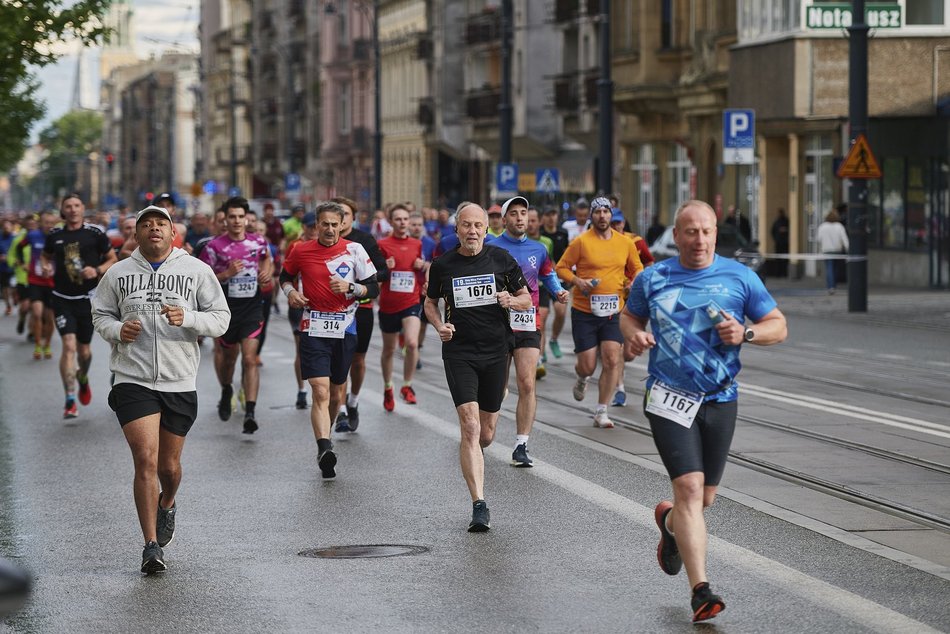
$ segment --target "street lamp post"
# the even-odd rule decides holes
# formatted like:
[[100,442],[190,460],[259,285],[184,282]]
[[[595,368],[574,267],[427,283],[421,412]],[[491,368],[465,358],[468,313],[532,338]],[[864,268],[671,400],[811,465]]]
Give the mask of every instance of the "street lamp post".
[[612,190],[613,164],[613,111],[612,107],[613,85],[611,78],[610,35],[610,25],[609,21],[610,5],[609,0],[600,0],[600,23],[599,28],[600,50],[600,77],[598,81],[599,139],[599,155],[597,181],[598,187],[605,196],[610,194]]

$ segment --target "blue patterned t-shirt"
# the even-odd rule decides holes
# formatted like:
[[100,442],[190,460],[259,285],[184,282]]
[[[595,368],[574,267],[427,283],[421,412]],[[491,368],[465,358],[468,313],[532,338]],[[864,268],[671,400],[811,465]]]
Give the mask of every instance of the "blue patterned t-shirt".
[[705,401],[727,402],[737,400],[737,386],[735,379],[741,368],[739,357],[740,346],[723,345],[706,309],[710,306],[725,312],[741,322],[747,318],[756,322],[778,306],[755,273],[736,261],[716,255],[712,264],[704,269],[685,269],[675,257],[646,268],[635,280],[625,307],[630,313],[641,318],[648,318],[657,345],[650,350],[648,388],[657,380],[685,391],[705,394]]

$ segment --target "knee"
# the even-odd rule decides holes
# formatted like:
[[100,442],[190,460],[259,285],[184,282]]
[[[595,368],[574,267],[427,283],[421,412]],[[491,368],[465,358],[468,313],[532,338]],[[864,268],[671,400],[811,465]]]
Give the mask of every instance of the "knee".
[[242,367],[245,372],[252,370],[257,368],[257,357],[256,353],[242,354]]
[[313,398],[314,402],[324,403],[329,401],[330,397],[330,392],[327,386],[323,385],[317,385],[311,384],[312,386]]
[[480,441],[481,432],[480,431],[480,426],[477,421],[463,420],[460,424],[461,437],[463,444],[473,444]]
[[705,502],[703,479],[703,474],[695,474],[696,477],[692,474],[678,478],[674,485],[674,493],[677,503],[684,503],[691,506]]
[[711,507],[715,500],[716,496],[716,489],[712,487],[706,487],[703,494],[703,507],[707,508]]
[[491,445],[493,441],[494,437],[494,430],[492,429],[483,428],[480,433],[479,438],[479,444],[481,448],[485,448]]
[[179,477],[181,472],[180,463],[167,461],[161,464],[158,469],[158,475],[161,480],[166,481],[175,479]]
[[135,474],[135,478],[141,478],[146,476],[150,476],[156,473],[158,469],[157,458],[152,452],[146,451],[133,452],[133,459]]

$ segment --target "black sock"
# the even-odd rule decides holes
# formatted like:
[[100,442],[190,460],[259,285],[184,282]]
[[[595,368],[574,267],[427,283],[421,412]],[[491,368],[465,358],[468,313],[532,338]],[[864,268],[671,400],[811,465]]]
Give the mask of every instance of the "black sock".
[[246,414],[250,416],[254,416],[255,412],[256,405],[256,401],[245,401],[245,410]]
[[317,441],[319,454],[325,451],[332,449],[332,442],[328,439],[318,439]]
[[222,398],[230,398],[233,394],[233,387],[229,384],[222,386]]

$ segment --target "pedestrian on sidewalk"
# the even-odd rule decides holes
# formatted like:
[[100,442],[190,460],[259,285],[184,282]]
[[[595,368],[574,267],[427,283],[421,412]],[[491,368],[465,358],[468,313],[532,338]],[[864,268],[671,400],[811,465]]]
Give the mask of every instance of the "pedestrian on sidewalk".
[[112,346],[110,368],[116,377],[108,401],[117,417],[132,453],[135,471],[133,488],[135,503],[145,542],[141,570],[145,575],[166,571],[163,550],[174,536],[177,507],[176,498],[182,475],[180,458],[186,436],[197,416],[196,379],[200,356],[198,336],[219,337],[227,330],[231,315],[224,292],[210,267],[171,245],[176,231],[170,214],[162,207],[148,206],[136,215],[137,247],[130,258],[120,261],[105,272],[91,301],[94,329]]
[[[817,240],[821,253],[833,256],[838,256],[846,254],[849,248],[849,241],[847,233],[837,211],[831,210],[819,226],[817,232]],[[837,280],[836,271],[839,261],[837,257],[830,257],[825,260],[825,267],[826,289],[829,294],[835,294]]]
[[[461,469],[473,502],[473,512],[468,532],[484,532],[490,529],[490,516],[484,493],[484,449],[493,441],[499,412],[506,387],[508,358],[514,346],[514,338],[509,321],[509,310],[525,311],[533,307],[525,278],[516,260],[506,250],[484,243],[489,219],[484,209],[475,203],[463,202],[458,208],[456,230],[460,242],[459,246],[434,260],[431,266],[425,306],[426,315],[443,343],[442,355],[447,382],[458,416],[461,430],[460,449]],[[440,315],[439,299],[445,301],[445,315]]]
[[703,511],[712,505],[726,462],[736,422],[738,389],[735,379],[740,369],[739,356],[741,344],[770,345],[782,342],[787,336],[786,320],[758,276],[745,266],[715,253],[717,231],[716,214],[706,202],[694,200],[681,204],[674,218],[674,239],[680,255],[647,268],[636,278],[621,317],[621,330],[637,355],[649,350],[648,377],[644,407],[659,454],[672,482],[673,500],[659,502],[654,513],[661,535],[657,553],[660,568],[668,575],[677,575],[685,563],[692,594],[693,621],[701,621],[714,617],[726,606],[721,597],[711,592],[706,572],[707,533]]

